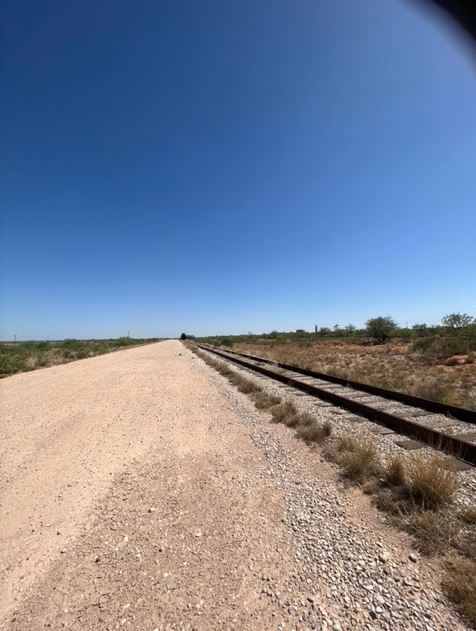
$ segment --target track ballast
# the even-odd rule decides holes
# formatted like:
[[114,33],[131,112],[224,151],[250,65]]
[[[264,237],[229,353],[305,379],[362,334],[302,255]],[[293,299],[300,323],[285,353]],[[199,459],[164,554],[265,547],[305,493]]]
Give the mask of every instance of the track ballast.
[[469,464],[476,465],[476,412],[470,410],[393,391],[281,363],[255,356],[198,344],[200,348],[243,367],[266,376],[366,418],[449,454]]

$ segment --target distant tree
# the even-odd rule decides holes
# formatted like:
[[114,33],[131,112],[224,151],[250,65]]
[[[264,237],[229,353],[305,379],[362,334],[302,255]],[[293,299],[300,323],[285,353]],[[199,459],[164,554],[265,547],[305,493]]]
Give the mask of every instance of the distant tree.
[[321,327],[319,330],[319,334],[322,335],[327,335],[331,333],[331,329],[327,327]]
[[420,323],[422,324],[416,324],[412,326],[412,328],[415,333],[417,337],[423,337],[428,334],[429,330],[428,326],[424,323]]
[[187,335],[186,333],[182,333],[180,337],[181,340],[185,340],[187,339]]
[[393,319],[389,316],[380,317],[369,319],[366,323],[366,332],[379,343],[385,343],[397,329],[397,325]]
[[442,317],[442,324],[452,329],[457,329],[462,328],[468,326],[473,322],[473,318],[467,314],[452,313]]
[[345,330],[348,332],[353,332],[357,329],[356,328],[353,324],[349,323],[350,324],[346,325]]

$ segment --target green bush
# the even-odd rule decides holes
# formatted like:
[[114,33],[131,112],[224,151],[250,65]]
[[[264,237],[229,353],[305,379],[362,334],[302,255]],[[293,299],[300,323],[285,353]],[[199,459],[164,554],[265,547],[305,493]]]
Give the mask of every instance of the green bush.
[[366,323],[366,329],[369,336],[373,338],[379,343],[384,343],[395,333],[398,327],[394,321],[390,316],[380,317],[369,319]]

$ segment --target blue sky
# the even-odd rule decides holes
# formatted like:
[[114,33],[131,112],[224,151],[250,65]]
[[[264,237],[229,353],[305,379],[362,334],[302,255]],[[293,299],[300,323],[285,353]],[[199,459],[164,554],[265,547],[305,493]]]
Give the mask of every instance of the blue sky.
[[448,311],[476,312],[476,65],[468,44],[438,17],[407,0],[300,0],[126,1],[99,0],[81,2],[5,0],[2,10],[1,202],[2,206],[0,338],[39,338],[132,336],[175,336],[184,331],[200,334],[280,330],[362,322],[372,316],[390,314],[400,323],[435,322]]

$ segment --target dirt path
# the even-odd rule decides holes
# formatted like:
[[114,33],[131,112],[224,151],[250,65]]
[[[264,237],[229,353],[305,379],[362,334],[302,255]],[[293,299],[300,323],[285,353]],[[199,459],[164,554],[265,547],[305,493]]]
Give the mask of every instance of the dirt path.
[[241,395],[177,342],[163,342],[10,378],[1,382],[2,425],[0,494],[1,530],[0,628],[10,631],[49,629],[130,629],[147,631],[173,629],[407,629],[464,629],[439,592],[429,566],[409,560],[408,544],[399,538],[385,540],[386,530],[368,515],[368,506],[337,488],[331,471],[285,429],[271,424]]

